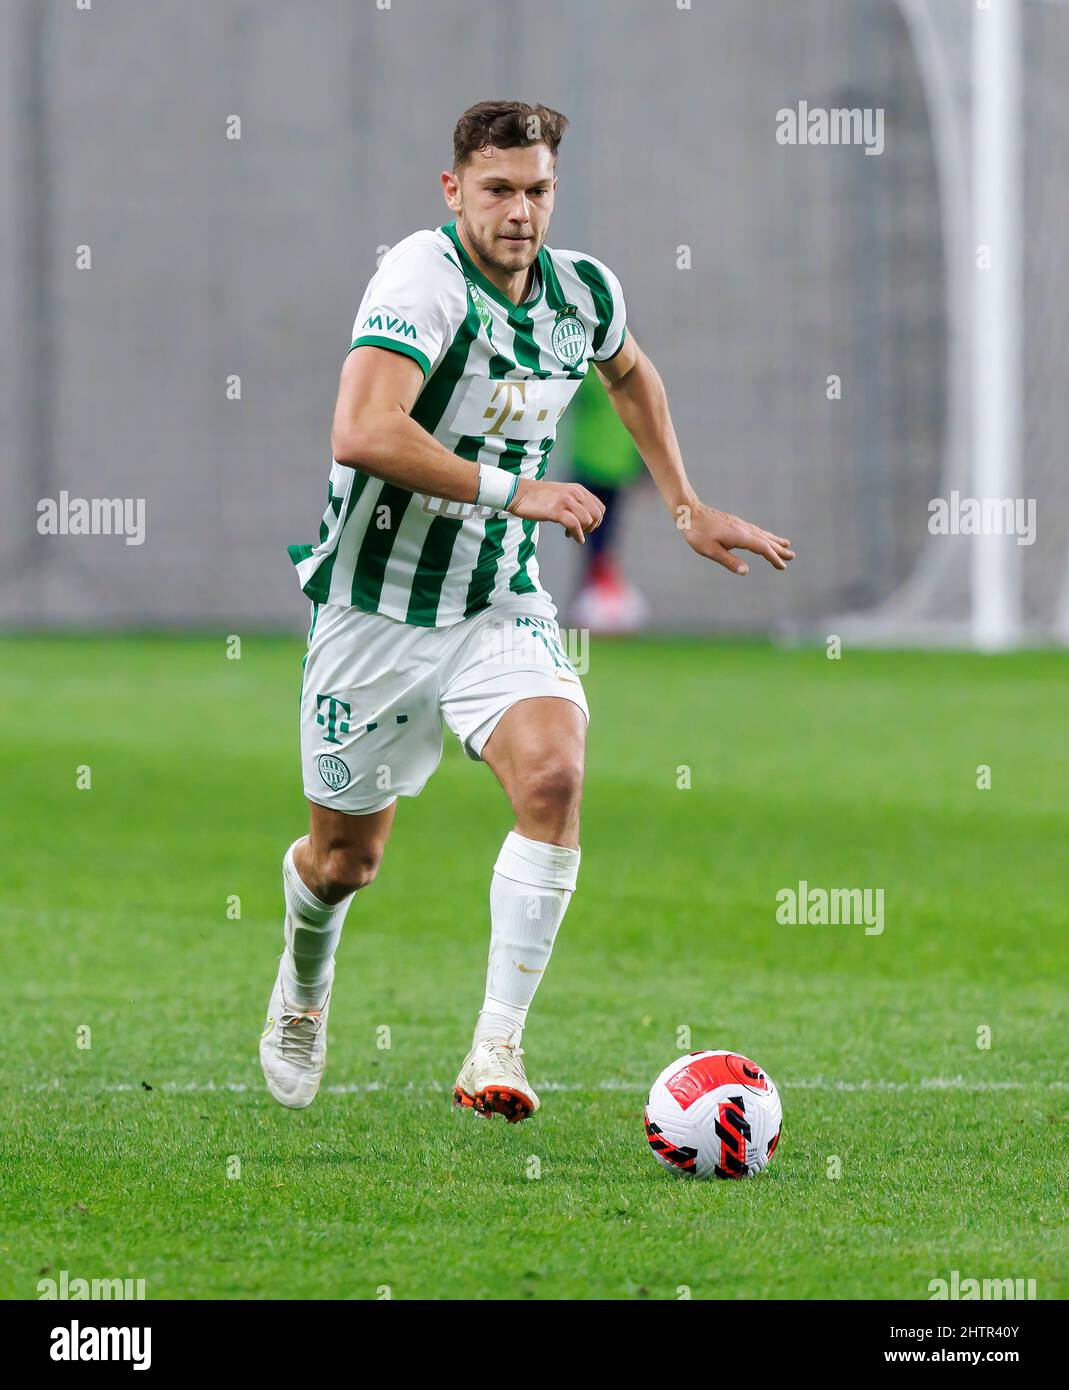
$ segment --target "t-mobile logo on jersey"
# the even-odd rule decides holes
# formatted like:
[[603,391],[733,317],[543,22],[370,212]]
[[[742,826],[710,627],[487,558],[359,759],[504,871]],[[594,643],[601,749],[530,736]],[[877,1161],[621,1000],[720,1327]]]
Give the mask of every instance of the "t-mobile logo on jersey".
[[446,423],[449,430],[455,434],[509,441],[538,441],[548,454],[559,421],[583,379],[579,371],[562,366],[558,375],[537,378],[533,376],[501,379],[472,376]]

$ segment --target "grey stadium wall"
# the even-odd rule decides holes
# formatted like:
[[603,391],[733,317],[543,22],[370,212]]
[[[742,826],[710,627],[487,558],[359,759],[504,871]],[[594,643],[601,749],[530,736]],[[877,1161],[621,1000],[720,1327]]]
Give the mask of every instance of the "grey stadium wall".
[[[409,0],[386,11],[341,0],[271,3],[113,0],[80,14],[68,0],[22,1],[0,7],[4,118],[0,122],[0,192],[5,208],[0,305],[11,330],[0,336],[0,624],[10,627],[202,626],[301,632],[307,611],[284,546],[314,539],[325,500],[330,414],[353,317],[380,250],[417,228],[447,220],[437,176],[449,164],[452,123],[468,103],[503,94],[549,103],[568,114],[550,244],[589,250],[614,268],[626,289],[630,328],[662,372],[689,471],[705,499],[792,536],[801,554],[788,582],[756,566],[743,583],[693,557],[652,490],[629,498],[622,532],[626,563],[661,630],[786,631],[816,626],[827,613],[876,609],[913,569],[924,528],[898,525],[902,515],[921,516],[941,477],[946,387],[946,303],[935,157],[917,58],[896,0],[723,1],[685,11],[644,0],[542,0],[537,9],[500,0]],[[73,496],[145,498],[147,542],[37,535],[35,504],[63,489]],[[885,150],[780,146],[775,112],[804,100],[825,107],[883,107]],[[560,603],[573,588],[577,555],[544,526],[541,572]],[[228,115],[241,116],[242,140],[224,138]],[[76,248],[92,247],[92,270],[76,269]],[[229,375],[241,376],[242,400],[225,399]],[[827,377],[842,378],[842,400],[828,400]]]

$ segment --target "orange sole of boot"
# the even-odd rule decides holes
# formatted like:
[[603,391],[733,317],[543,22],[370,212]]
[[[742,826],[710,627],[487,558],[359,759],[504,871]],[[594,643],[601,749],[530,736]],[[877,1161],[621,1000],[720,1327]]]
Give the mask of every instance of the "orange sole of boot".
[[533,1106],[527,1097],[509,1087],[488,1087],[472,1096],[459,1088],[454,1088],[453,1099],[454,1105],[464,1108],[472,1108],[479,1116],[488,1117],[497,1114],[503,1115],[509,1123],[518,1123],[528,1117],[533,1111]]

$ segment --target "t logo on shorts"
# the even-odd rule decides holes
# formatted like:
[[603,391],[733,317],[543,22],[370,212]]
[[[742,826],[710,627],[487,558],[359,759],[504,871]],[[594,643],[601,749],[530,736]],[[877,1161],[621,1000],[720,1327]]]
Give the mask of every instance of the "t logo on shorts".
[[[350,704],[330,695],[316,694],[316,723],[326,726],[327,731],[323,740],[335,744],[340,744],[341,740],[335,737],[335,732],[347,733],[351,730],[347,719],[351,712]],[[323,702],[327,702],[327,713],[326,718],[322,711]],[[339,716],[339,710],[344,712],[345,719]]]

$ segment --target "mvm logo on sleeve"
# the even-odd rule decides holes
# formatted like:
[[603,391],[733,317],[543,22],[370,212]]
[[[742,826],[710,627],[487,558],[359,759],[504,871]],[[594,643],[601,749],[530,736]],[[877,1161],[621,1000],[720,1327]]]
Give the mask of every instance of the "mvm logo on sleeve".
[[415,327],[402,318],[379,312],[373,312],[366,320],[363,326],[363,330],[377,330],[382,332],[393,333],[401,337],[416,340],[418,335]]
[[68,1327],[52,1328],[50,1356],[53,1361],[116,1361],[131,1362],[134,1370],[147,1370],[151,1365],[151,1327],[82,1327],[78,1321],[72,1321]]

